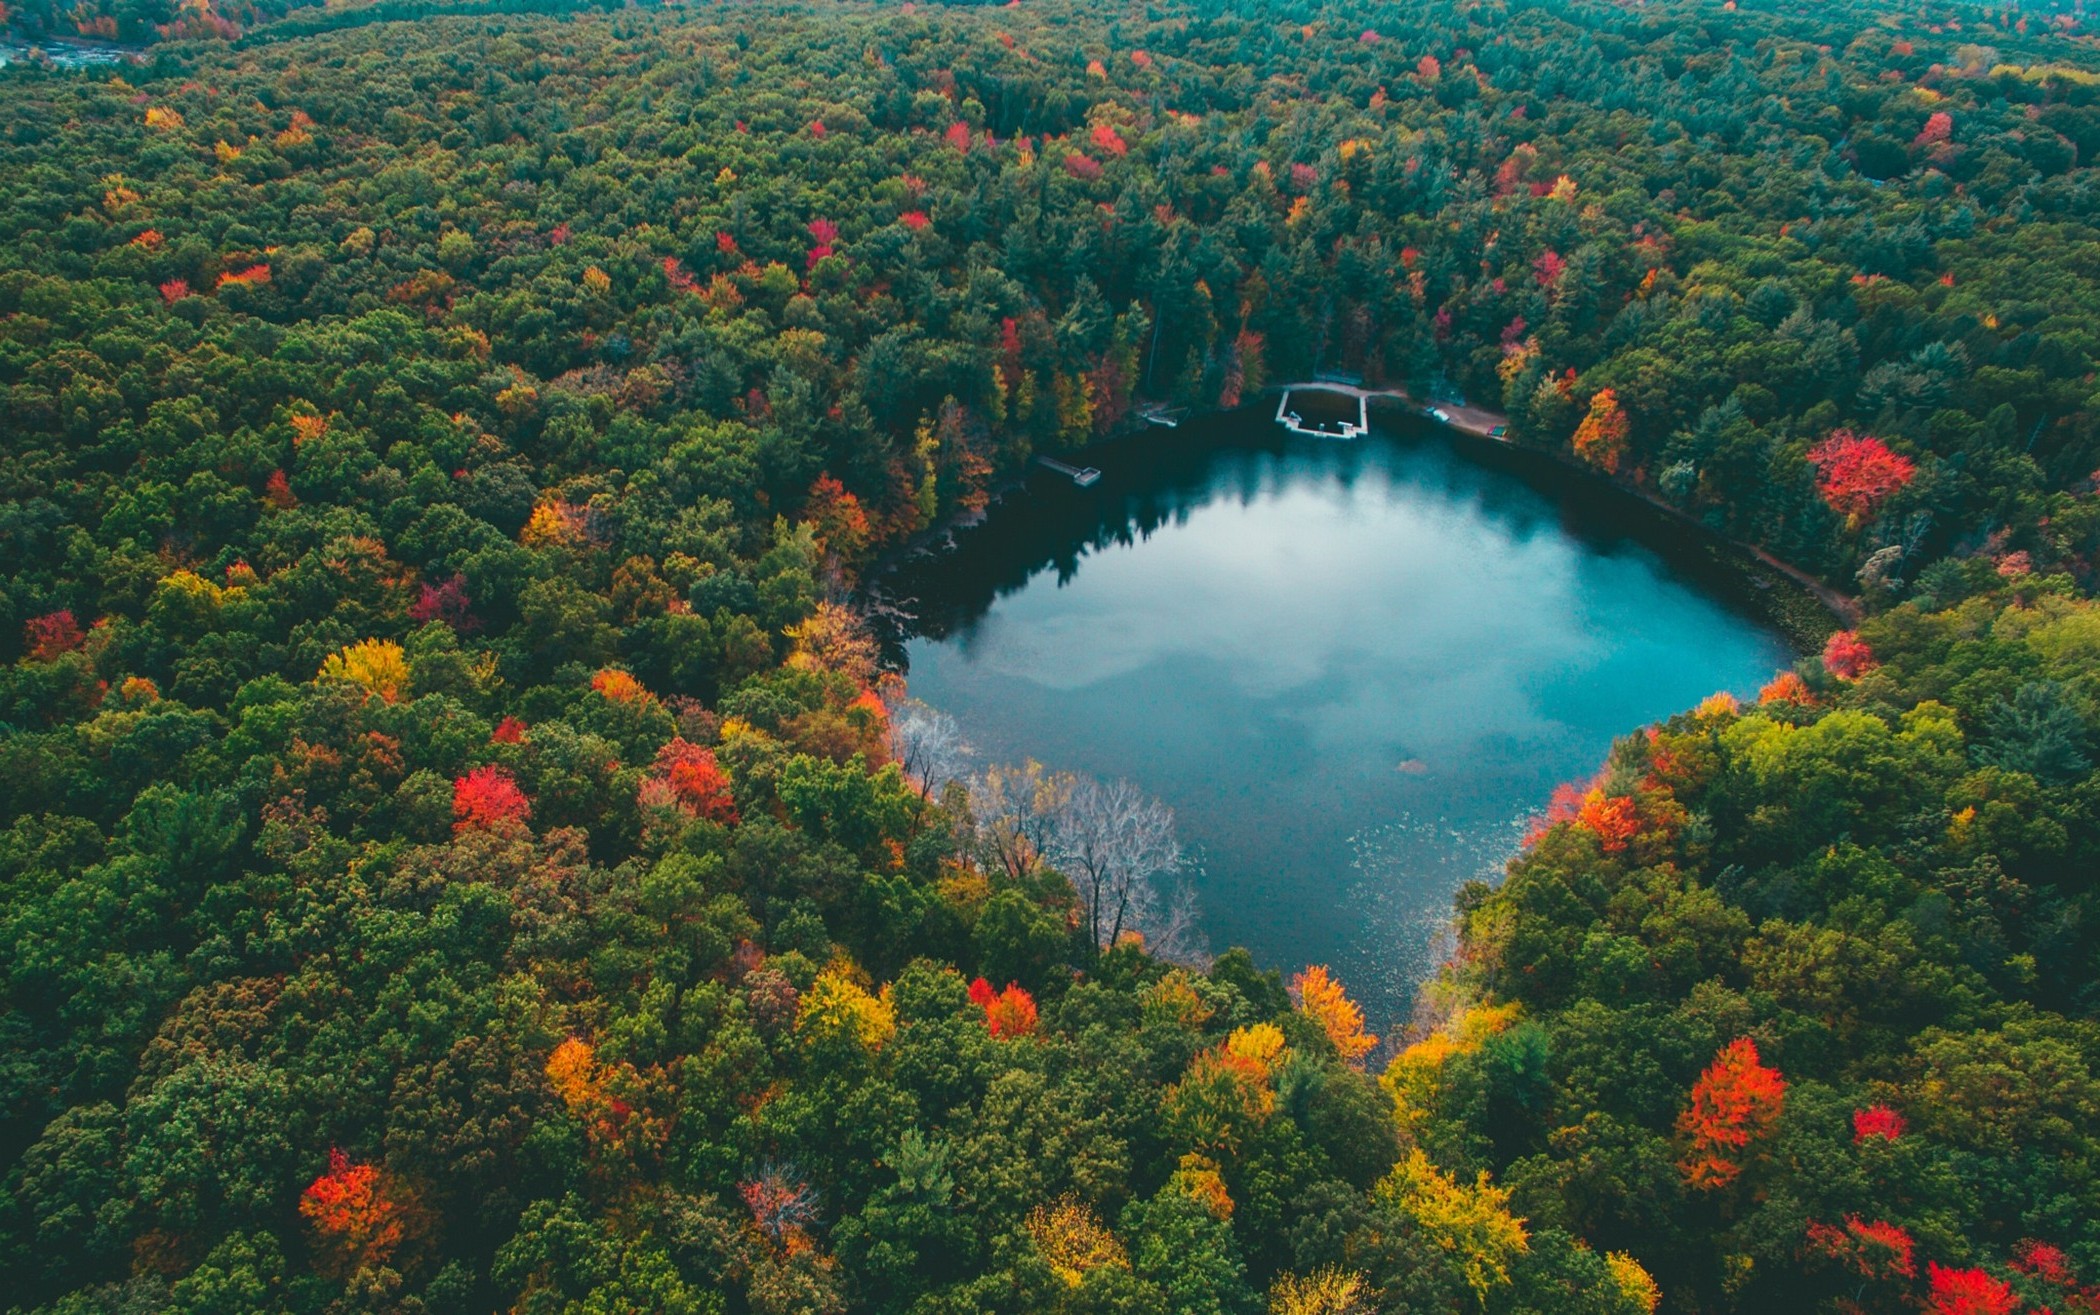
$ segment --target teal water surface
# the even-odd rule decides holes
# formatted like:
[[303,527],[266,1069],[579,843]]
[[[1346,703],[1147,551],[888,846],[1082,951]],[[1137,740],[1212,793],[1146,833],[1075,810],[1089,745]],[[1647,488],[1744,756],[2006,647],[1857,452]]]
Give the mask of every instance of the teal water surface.
[[1405,1020],[1416,985],[1443,953],[1453,894],[1466,878],[1496,875],[1556,783],[1592,775],[1615,738],[1723,689],[1747,696],[1794,657],[1777,633],[1672,562],[1672,545],[1623,494],[1483,464],[1438,433],[1381,433],[1351,444],[1291,439],[1243,421],[1210,422],[1106,450],[1102,484],[1082,491],[1045,481],[993,515],[946,560],[901,575],[920,617],[906,648],[911,693],[958,718],[981,763],[1035,758],[1053,767],[1133,780],[1175,808],[1213,949],[1243,944],[1268,968],[1328,963],[1384,1029]]

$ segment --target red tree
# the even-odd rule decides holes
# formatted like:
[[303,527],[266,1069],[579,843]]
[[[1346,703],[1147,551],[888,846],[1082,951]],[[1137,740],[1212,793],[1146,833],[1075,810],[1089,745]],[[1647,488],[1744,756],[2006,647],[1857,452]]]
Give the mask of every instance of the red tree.
[[298,1209],[331,1248],[353,1267],[383,1262],[403,1240],[402,1207],[388,1194],[378,1169],[370,1164],[352,1164],[340,1149],[330,1150],[328,1171],[315,1179],[302,1194]]
[[453,811],[456,819],[455,830],[478,828],[489,829],[512,822],[521,822],[530,815],[530,803],[506,769],[487,764],[456,779],[454,785]]
[[1037,1006],[1031,994],[1012,982],[1003,991],[995,992],[984,978],[978,977],[969,985],[970,998],[984,1010],[986,1028],[994,1037],[1013,1038],[1033,1034],[1038,1024]]
[[1890,449],[1881,439],[1841,429],[1833,432],[1808,453],[1808,460],[1818,468],[1818,490],[1831,508],[1850,517],[1866,518],[1886,499],[1909,483],[1915,475],[1915,463]]
[[462,635],[479,629],[480,623],[471,610],[471,600],[467,592],[464,577],[456,573],[441,584],[434,586],[426,582],[419,586],[419,596],[410,609],[410,618],[419,624],[438,620]]
[[46,662],[79,648],[86,638],[71,609],[61,609],[31,619],[24,625],[24,644],[32,660]]
[[1864,1223],[1857,1215],[1847,1217],[1843,1227],[1811,1221],[1807,1229],[1807,1246],[1812,1253],[1834,1260],[1866,1279],[1877,1280],[1915,1277],[1915,1241],[1903,1227],[1879,1220]]
[[1689,1105],[1680,1115],[1676,1127],[1688,1146],[1679,1167],[1692,1187],[1707,1190],[1731,1184],[1742,1173],[1741,1153],[1774,1128],[1782,1110],[1786,1085],[1780,1071],[1761,1064],[1755,1042],[1742,1036],[1725,1046],[1694,1084]]
[[658,753],[654,766],[655,773],[665,780],[680,803],[694,810],[697,815],[726,825],[736,823],[738,816],[729,781],[711,750],[677,737],[668,742]]
[[1877,665],[1871,647],[1853,630],[1835,632],[1827,640],[1822,659],[1826,671],[1840,679],[1854,680]]
[[1600,789],[1592,789],[1585,796],[1574,820],[1576,824],[1596,835],[1604,853],[1623,853],[1639,826],[1634,798],[1626,796],[1608,796]]
[[1930,1287],[1927,1309],[1933,1315],[2012,1315],[2020,1306],[2020,1300],[2008,1284],[1994,1278],[1979,1268],[1952,1269],[1930,1261],[1928,1268]]
[[1879,1104],[1853,1111],[1854,1140],[1857,1145],[1877,1136],[1889,1142],[1897,1141],[1906,1130],[1906,1123],[1901,1115],[1885,1104]]

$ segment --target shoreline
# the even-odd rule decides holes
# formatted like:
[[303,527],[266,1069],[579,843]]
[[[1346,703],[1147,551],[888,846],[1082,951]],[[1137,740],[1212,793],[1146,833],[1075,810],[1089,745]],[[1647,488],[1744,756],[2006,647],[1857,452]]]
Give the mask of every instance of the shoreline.
[[[1831,630],[1854,627],[1864,613],[1858,599],[1834,589],[1805,570],[1757,546],[1727,536],[1650,492],[1599,473],[1564,454],[1521,444],[1491,432],[1507,420],[1498,413],[1473,406],[1442,406],[1451,420],[1438,422],[1403,388],[1368,389],[1348,384],[1311,381],[1267,386],[1236,410],[1207,409],[1184,418],[1181,425],[1241,417],[1267,423],[1265,402],[1293,390],[1322,390],[1362,399],[1372,420],[1384,419],[1386,433],[1397,438],[1395,418],[1478,445],[1480,453],[1531,467],[1535,473],[1596,492],[1632,497],[1660,528],[1685,536],[1684,549],[1703,549],[1697,561],[1681,556],[1679,565],[1713,571],[1731,581],[1723,589],[1809,655],[1818,649]],[[993,487],[983,511],[956,511],[879,555],[854,590],[866,614],[891,643],[901,646],[918,621],[885,586],[914,563],[963,551],[966,536],[992,518],[1010,497],[1030,491],[1033,458],[1017,474]],[[1112,433],[1060,457],[1097,466],[1119,447],[1139,439],[1150,427],[1132,418]]]
[[1507,417],[1499,413],[1468,405],[1447,405],[1440,407],[1451,419],[1440,422],[1425,414],[1424,405],[1402,388],[1368,389],[1352,385],[1316,381],[1273,386],[1275,391],[1323,390],[1361,399],[1368,406],[1383,402],[1407,410],[1411,417],[1439,425],[1452,433],[1509,451],[1526,453],[1545,458],[1565,470],[1635,497],[1672,520],[1780,574],[1807,593],[1846,628],[1855,626],[1865,613],[1857,597],[1840,592],[1812,574],[1758,546],[1721,533],[1652,492],[1613,477],[1600,474],[1563,453],[1519,444],[1506,435]]

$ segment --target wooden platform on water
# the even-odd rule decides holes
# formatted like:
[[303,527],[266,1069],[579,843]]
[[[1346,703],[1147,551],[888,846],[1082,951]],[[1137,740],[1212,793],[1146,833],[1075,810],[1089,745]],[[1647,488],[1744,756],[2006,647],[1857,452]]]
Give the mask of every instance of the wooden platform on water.
[[1100,480],[1102,472],[1098,469],[1091,467],[1076,467],[1053,458],[1039,456],[1035,459],[1041,467],[1070,478],[1076,487],[1088,487]]
[[1291,433],[1315,437],[1345,440],[1352,440],[1368,431],[1368,398],[1360,391],[1354,392],[1353,399],[1356,405],[1356,419],[1309,423],[1290,405],[1295,392],[1320,393],[1336,397],[1351,397],[1351,392],[1314,385],[1284,389],[1279,401],[1275,420]]

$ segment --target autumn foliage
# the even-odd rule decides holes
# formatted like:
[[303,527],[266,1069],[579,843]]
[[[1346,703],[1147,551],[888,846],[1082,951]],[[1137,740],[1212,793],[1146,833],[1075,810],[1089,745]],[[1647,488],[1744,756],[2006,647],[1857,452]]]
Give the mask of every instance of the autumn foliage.
[[341,1149],[330,1150],[329,1168],[306,1188],[299,1202],[299,1211],[320,1236],[324,1248],[335,1252],[348,1269],[382,1262],[400,1245],[404,1236],[403,1210],[389,1193],[377,1166],[351,1162]]
[[1783,1107],[1786,1084],[1779,1070],[1761,1064],[1755,1041],[1741,1036],[1724,1047],[1692,1087],[1690,1103],[1677,1120],[1677,1130],[1686,1147],[1678,1166],[1690,1185],[1703,1191],[1727,1186],[1741,1175],[1743,1152],[1774,1129]]
[[995,991],[983,977],[977,977],[969,986],[970,999],[983,1010],[985,1025],[992,1036],[1009,1039],[1033,1034],[1038,1022],[1037,1006],[1032,994],[1012,982],[1002,991]]
[[1760,689],[1759,704],[1782,703],[1812,703],[1814,696],[1800,675],[1793,671],[1784,671]]
[[1897,1141],[1907,1128],[1902,1116],[1887,1105],[1878,1104],[1855,1110],[1852,1117],[1855,1145],[1876,1138],[1891,1142]]
[[1593,467],[1607,474],[1616,473],[1626,452],[1630,425],[1613,389],[1607,388],[1598,391],[1591,400],[1589,410],[1574,432],[1573,445],[1576,455]]
[[24,644],[30,658],[35,661],[47,662],[80,647],[86,638],[70,609],[61,609],[30,619],[24,626]]
[[454,783],[453,807],[455,830],[488,829],[523,821],[530,815],[530,803],[510,773],[501,767],[486,765],[457,778]]
[[1324,965],[1313,965],[1291,978],[1291,993],[1300,1010],[1318,1023],[1343,1060],[1353,1066],[1361,1066],[1364,1058],[1377,1044],[1377,1038],[1365,1031],[1363,1010],[1350,999],[1339,982],[1334,979]]
[[1854,631],[1845,630],[1833,633],[1826,642],[1822,655],[1822,660],[1825,670],[1841,680],[1854,680],[1877,665],[1871,646]]
[[1908,484],[1915,475],[1915,465],[1910,459],[1892,451],[1881,439],[1840,429],[1809,451],[1808,460],[1816,467],[1818,491],[1831,508],[1849,517],[1865,518],[1890,496]]
[[739,817],[727,776],[720,767],[713,751],[675,736],[659,750],[651,774],[664,782],[676,803],[702,819],[727,825],[735,824]]
[[1856,1216],[1848,1216],[1842,1226],[1812,1221],[1807,1226],[1806,1247],[1811,1255],[1832,1261],[1861,1278],[1875,1281],[1915,1277],[1915,1240],[1905,1228],[1881,1220],[1865,1221]]
[[1994,1278],[1981,1268],[1954,1269],[1932,1261],[1928,1267],[1930,1291],[1925,1309],[1932,1315],[2012,1315],[2022,1303],[2009,1284]]

